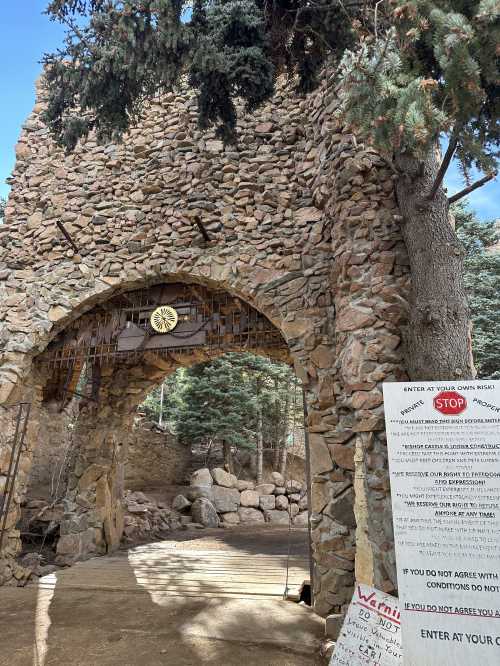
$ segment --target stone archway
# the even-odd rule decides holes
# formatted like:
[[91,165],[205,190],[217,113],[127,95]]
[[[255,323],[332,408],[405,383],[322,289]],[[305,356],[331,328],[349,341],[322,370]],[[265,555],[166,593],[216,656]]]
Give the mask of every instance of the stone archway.
[[[52,143],[41,119],[43,90],[19,142],[5,224],[0,231],[0,405],[8,407],[21,400],[32,402],[35,412],[42,403],[45,380],[33,361],[61,331],[95,306],[122,292],[166,281],[196,283],[228,291],[265,315],[283,335],[308,395],[312,467],[317,611],[324,614],[348,601],[355,568],[358,579],[390,591],[396,586],[381,388],[381,382],[406,378],[401,332],[405,319],[409,267],[401,236],[389,169],[370,147],[358,144],[331,121],[336,95],[327,80],[319,92],[300,102],[283,87],[276,105],[268,104],[253,117],[241,113],[239,149],[225,148],[211,134],[198,131],[193,97],[180,91],[151,104],[140,124],[120,145],[101,147],[91,138],[71,155],[65,155]],[[4,580],[12,576],[11,560],[17,544],[15,505],[8,522],[11,536],[0,573]],[[0,454],[0,481],[8,456],[11,430],[5,425]],[[30,460],[26,455],[19,480],[19,501]],[[196,222],[200,219],[209,235],[208,243],[200,235]],[[38,442],[35,418],[28,433],[31,442]],[[70,247],[61,230],[61,223],[75,245]],[[11,421],[6,411],[1,414],[2,423]]]

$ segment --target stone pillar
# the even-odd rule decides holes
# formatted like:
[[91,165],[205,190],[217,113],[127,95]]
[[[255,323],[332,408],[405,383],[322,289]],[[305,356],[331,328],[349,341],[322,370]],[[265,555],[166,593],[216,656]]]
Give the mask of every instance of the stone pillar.
[[124,466],[127,454],[128,441],[132,434],[133,421],[137,407],[148,392],[168,374],[175,369],[175,363],[150,355],[143,365],[130,367],[117,365],[101,368],[100,386],[97,404],[87,400],[82,403],[73,435],[76,452],[75,464],[69,479],[67,493],[64,501],[66,511],[60,526],[61,535],[57,545],[57,563],[69,564],[93,554],[104,554],[114,551],[119,547],[124,525],[123,495],[124,491]]

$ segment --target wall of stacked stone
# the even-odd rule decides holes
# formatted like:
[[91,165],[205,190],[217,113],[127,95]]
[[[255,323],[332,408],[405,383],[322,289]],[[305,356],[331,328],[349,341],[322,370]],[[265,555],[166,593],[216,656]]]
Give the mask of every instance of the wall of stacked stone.
[[259,525],[263,524],[302,527],[308,526],[308,499],[305,485],[300,481],[283,476],[277,472],[271,473],[271,482],[258,484],[252,481],[239,479],[234,475],[221,468],[202,468],[193,473],[190,480],[190,485],[185,491],[174,498],[172,508],[181,513],[181,523],[187,526],[193,523],[207,527],[232,527],[238,525]]
[[[322,90],[302,101],[284,87],[273,102],[252,116],[239,117],[239,147],[223,147],[211,132],[201,133],[196,127],[196,103],[189,93],[171,94],[151,104],[140,124],[118,145],[98,146],[91,138],[66,156],[53,144],[41,120],[43,90],[16,148],[17,159],[4,225],[0,232],[0,405],[26,397],[34,380],[33,361],[66,324],[116,292],[165,281],[188,281],[228,290],[261,311],[283,332],[297,373],[306,389],[313,478],[313,533],[315,565],[316,608],[321,614],[348,602],[356,568],[359,579],[392,590],[395,585],[387,467],[383,426],[381,382],[405,377],[401,340],[408,287],[408,265],[401,239],[390,170],[370,148],[362,145],[334,124],[335,92],[326,78]],[[108,435],[89,438],[101,447],[108,492],[117,508],[116,483],[106,451],[118,423],[130,409],[110,409],[119,397],[112,381],[104,391],[98,420]],[[193,219],[199,214],[213,239],[204,248]],[[55,224],[62,221],[80,250],[70,249]],[[81,418],[83,432],[97,420]],[[106,549],[113,544],[98,525]],[[89,464],[88,449],[78,471]]]
[[190,465],[190,452],[189,447],[178,443],[175,436],[167,432],[159,432],[148,427],[146,422],[140,421],[134,424],[128,444],[128,450],[125,465],[125,485],[127,489],[135,490],[184,484],[186,475]]
[[[153,424],[143,419],[136,419],[131,430],[127,434],[128,449],[125,464],[125,488],[133,490],[183,484],[190,464],[190,452],[187,447],[178,443],[175,437],[169,433],[155,429]],[[78,415],[78,401],[74,400],[62,412],[57,401],[47,405],[40,413],[40,431],[43,435],[43,445],[33,447],[33,454],[26,494],[27,498],[56,499],[66,490],[68,472],[74,466],[75,447],[73,441],[74,426]]]

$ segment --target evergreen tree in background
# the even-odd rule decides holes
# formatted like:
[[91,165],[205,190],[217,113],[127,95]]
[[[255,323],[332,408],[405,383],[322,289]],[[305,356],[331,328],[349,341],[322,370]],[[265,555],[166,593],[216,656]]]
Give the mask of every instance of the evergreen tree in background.
[[473,324],[473,346],[475,363],[480,378],[500,379],[500,244],[500,237],[498,225],[493,221],[483,223],[478,220],[474,213],[463,206],[455,208],[454,212],[458,235],[465,249],[465,280]]
[[[232,450],[245,447],[256,452],[257,478],[261,480],[265,452],[270,453],[266,458],[274,469],[285,473],[290,434],[294,425],[302,423],[302,396],[292,369],[286,365],[248,353],[231,353],[187,369],[181,369],[167,378],[164,383],[163,419],[183,443],[190,447],[202,444],[214,447],[223,446],[226,468],[232,469]],[[150,393],[140,408],[158,421],[160,414],[160,386]]]
[[[468,349],[469,312],[464,288],[462,247],[449,222],[449,202],[441,183],[454,154],[467,175],[473,165],[487,173],[478,185],[492,177],[498,156],[500,100],[498,74],[500,31],[499,0],[281,0],[271,3],[258,0],[153,0],[51,0],[48,15],[68,26],[68,36],[62,51],[45,57],[49,92],[46,119],[55,137],[69,149],[93,129],[100,140],[117,139],[138,118],[146,100],[173,87],[184,76],[197,92],[200,127],[214,126],[225,141],[236,141],[236,98],[250,111],[272,96],[277,75],[283,72],[296,76],[299,93],[315,88],[323,65],[339,86],[338,118],[356,132],[356,136],[378,149],[393,171],[396,196],[402,216],[401,227],[410,260],[412,290],[406,339],[407,363],[411,379],[465,379],[474,376]],[[444,135],[449,146],[441,162],[436,147]]]
[[146,398],[140,407],[140,410],[146,412],[146,414],[157,422],[166,424],[171,431],[175,431],[178,420],[178,416],[183,407],[183,394],[187,381],[185,368],[179,368],[176,372],[168,376],[163,383],[163,405],[161,399],[161,386],[156,387]]

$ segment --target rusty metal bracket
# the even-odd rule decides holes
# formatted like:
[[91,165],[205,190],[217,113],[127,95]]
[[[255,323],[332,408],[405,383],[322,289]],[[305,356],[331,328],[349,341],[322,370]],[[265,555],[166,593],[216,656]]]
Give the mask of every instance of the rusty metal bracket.
[[1,552],[4,538],[7,528],[7,520],[11,504],[15,491],[15,486],[21,455],[23,449],[31,408],[31,403],[19,403],[15,429],[8,469],[5,482],[4,492],[0,494],[0,518],[1,522],[0,533],[0,552]]
[[61,221],[57,220],[56,223],[57,226],[62,233],[66,240],[75,252],[76,253],[78,253],[78,248],[68,232]]

